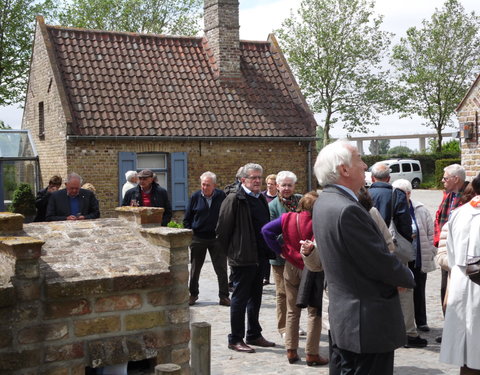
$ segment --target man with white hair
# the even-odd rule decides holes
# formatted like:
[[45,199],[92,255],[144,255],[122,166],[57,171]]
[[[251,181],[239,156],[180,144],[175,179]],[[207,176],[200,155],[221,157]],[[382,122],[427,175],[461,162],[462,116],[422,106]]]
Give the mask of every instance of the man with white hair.
[[137,172],[132,170],[125,172],[125,175],[126,181],[122,188],[122,199],[124,198],[125,194],[128,190],[137,186],[138,182]]
[[[313,215],[313,227],[318,250],[325,274],[329,291],[329,310],[330,330],[333,350],[330,360],[330,371],[334,374],[339,368],[342,374],[376,374],[389,375],[393,374],[394,350],[406,343],[405,329],[397,287],[411,288],[415,285],[411,271],[399,262],[395,256],[389,252],[387,245],[379,229],[369,214],[358,201],[356,196],[365,183],[365,165],[357,149],[346,141],[337,141],[323,148],[317,158],[314,168],[317,179],[323,190],[315,204]],[[308,256],[305,262],[308,268]]]
[[[266,258],[272,253],[265,242],[261,233],[261,228],[270,221],[270,214],[265,197],[261,193],[263,168],[259,164],[249,163],[242,168],[240,176],[241,184],[236,191],[228,194],[221,206],[216,232],[221,246],[227,252],[228,261],[232,271],[231,276],[234,288],[231,299],[230,314],[231,332],[228,336],[228,347],[233,350],[245,353],[252,353],[256,351],[248,345],[264,347],[272,347],[276,344],[266,340],[262,335],[262,329],[259,322],[259,315],[262,299],[264,267],[266,263]],[[245,314],[247,314],[248,327],[245,331]],[[246,330],[246,344],[244,340]]]
[[75,173],[70,173],[65,184],[66,188],[57,191],[52,194],[49,200],[46,213],[46,221],[75,220],[95,219],[100,217],[99,205],[94,193],[88,190],[80,188],[82,184],[82,177]]
[[[469,183],[465,181],[466,177],[465,169],[459,164],[452,164],[444,168],[444,172],[442,180],[445,189],[442,201],[437,210],[434,223],[434,246],[437,247],[439,243],[441,230],[444,225],[447,222],[451,212],[453,210],[461,205],[461,198],[465,189],[468,184]],[[441,270],[441,284],[440,293],[443,312],[445,314],[444,308],[445,304],[444,303],[446,292],[448,276],[448,272],[442,269]],[[436,338],[436,342],[441,342],[441,335]]]
[[186,209],[183,223],[185,228],[192,229],[193,233],[192,241],[190,245],[191,259],[190,279],[189,288],[190,294],[189,305],[194,305],[198,299],[199,291],[199,279],[201,270],[208,250],[218,280],[219,296],[219,304],[225,306],[230,306],[227,271],[227,261],[226,254],[220,246],[217,239],[215,230],[219,215],[221,205],[226,196],[222,190],[216,188],[216,175],[208,170],[200,176],[201,189],[192,194]]

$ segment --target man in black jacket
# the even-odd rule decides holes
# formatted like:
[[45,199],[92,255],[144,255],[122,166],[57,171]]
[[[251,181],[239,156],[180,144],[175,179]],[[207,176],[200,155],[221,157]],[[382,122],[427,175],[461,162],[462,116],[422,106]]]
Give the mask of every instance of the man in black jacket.
[[62,178],[56,175],[55,175],[50,178],[49,183],[47,187],[37,192],[36,198],[35,200],[35,204],[37,211],[34,222],[41,222],[46,221],[46,213],[49,199],[52,193],[58,191],[61,186],[62,182]]
[[134,206],[157,207],[164,208],[164,211],[161,225],[165,226],[170,222],[172,215],[172,210],[167,191],[154,181],[154,175],[152,171],[144,168],[137,176],[139,181],[138,186],[137,186],[127,191],[122,202],[122,206]]
[[198,299],[199,291],[199,277],[205,259],[207,248],[217,277],[219,290],[219,305],[230,306],[227,275],[227,261],[226,254],[219,245],[215,231],[219,215],[220,207],[226,196],[222,190],[216,189],[216,176],[214,173],[207,171],[200,176],[201,189],[195,192],[191,197],[186,209],[183,223],[185,228],[192,229],[193,233],[192,241],[190,246],[191,256],[190,282],[189,287],[190,294],[189,305],[194,305]]
[[68,175],[65,185],[67,188],[54,192],[51,196],[48,203],[46,217],[46,221],[78,220],[95,219],[100,217],[99,204],[93,192],[85,189],[81,189],[82,179],[77,173],[72,173]]
[[[249,163],[243,167],[241,175],[241,184],[237,191],[230,193],[223,202],[220,211],[216,232],[221,246],[227,253],[229,264],[231,266],[234,289],[231,300],[230,312],[231,332],[228,336],[228,347],[233,350],[252,354],[256,351],[248,345],[254,345],[264,347],[272,347],[276,344],[268,341],[261,335],[262,329],[259,322],[259,313],[262,299],[263,281],[265,258],[271,252],[261,236],[261,228],[271,219],[266,199],[261,193],[263,168],[257,164]],[[248,317],[248,326],[246,338],[246,345],[243,340],[245,336],[245,312]]]

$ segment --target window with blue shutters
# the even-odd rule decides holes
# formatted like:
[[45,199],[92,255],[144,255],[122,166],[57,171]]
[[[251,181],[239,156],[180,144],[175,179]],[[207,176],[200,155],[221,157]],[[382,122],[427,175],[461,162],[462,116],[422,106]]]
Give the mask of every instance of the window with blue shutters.
[[119,152],[119,202],[122,202],[121,192],[123,184],[126,182],[125,173],[130,170],[135,170],[138,172],[144,169],[150,169],[156,174],[158,183],[168,191],[173,210],[185,210],[188,200],[188,183],[187,152],[161,153],[147,153]]

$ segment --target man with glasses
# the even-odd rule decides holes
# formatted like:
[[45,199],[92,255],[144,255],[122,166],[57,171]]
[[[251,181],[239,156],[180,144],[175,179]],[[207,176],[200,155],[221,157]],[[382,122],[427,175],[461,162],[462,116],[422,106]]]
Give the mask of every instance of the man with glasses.
[[171,219],[172,213],[171,205],[168,196],[167,191],[154,181],[154,175],[152,171],[147,169],[145,169],[138,173],[138,186],[132,188],[126,192],[121,206],[133,206],[156,207],[164,208],[164,211],[161,225],[166,226]]
[[[461,205],[460,199],[465,189],[468,184],[465,180],[466,177],[465,170],[460,164],[453,164],[444,168],[444,174],[442,180],[445,189],[442,201],[436,213],[434,228],[434,246],[438,247],[442,227],[448,220],[451,211]],[[448,272],[442,269],[441,290],[440,288],[442,307],[445,296],[448,276]],[[436,338],[436,342],[441,342],[441,336]]]
[[[263,168],[259,164],[249,163],[244,166],[240,174],[241,184],[237,191],[229,194],[222,203],[216,230],[218,240],[222,248],[226,250],[229,264],[232,270],[232,278],[234,289],[231,299],[230,312],[231,332],[228,336],[228,348],[240,352],[251,353],[256,351],[248,345],[264,347],[272,347],[276,344],[268,341],[261,335],[262,329],[259,322],[259,314],[262,298],[264,267],[267,258],[271,253],[261,234],[261,228],[271,219],[266,199],[261,193]],[[244,342],[245,332],[245,314],[247,314],[248,325],[246,335],[246,343]]]

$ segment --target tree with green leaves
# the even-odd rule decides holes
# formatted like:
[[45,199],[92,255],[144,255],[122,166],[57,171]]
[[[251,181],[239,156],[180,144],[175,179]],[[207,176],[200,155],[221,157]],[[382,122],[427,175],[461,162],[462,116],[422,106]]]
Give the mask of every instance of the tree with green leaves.
[[379,140],[371,140],[369,146],[369,150],[372,155],[383,155],[388,153],[390,146],[390,140],[388,139],[383,139]]
[[32,0],[0,0],[0,106],[22,102],[25,96],[35,22],[35,16],[38,14],[49,15],[53,11],[54,5],[54,0],[46,0],[42,1]]
[[203,1],[199,0],[71,0],[62,7],[58,14],[60,25],[105,30],[177,35],[195,35],[200,29],[200,24]]
[[408,155],[412,153],[413,152],[409,147],[405,146],[396,146],[391,148],[390,148],[388,152],[388,155]]
[[366,131],[369,125],[378,124],[378,113],[384,110],[385,100],[388,96],[386,73],[381,65],[381,61],[389,46],[391,34],[380,30],[382,18],[374,15],[374,2],[370,0],[302,0],[296,15],[292,14],[282,24],[281,28],[276,31],[282,48],[314,113],[322,113],[322,124],[324,131],[324,144],[330,143],[329,131],[334,123],[341,120],[348,131]]
[[419,28],[413,27],[408,29],[405,37],[394,47],[391,61],[395,68],[398,81],[397,98],[394,102],[396,110],[404,116],[417,115],[423,117],[426,121],[424,125],[435,129],[437,134],[437,151],[442,151],[442,132],[447,125],[451,124],[455,108],[460,102],[480,70],[480,23],[479,18],[474,12],[467,14],[458,0],[447,0],[442,9],[435,11],[430,20],[424,20]]

